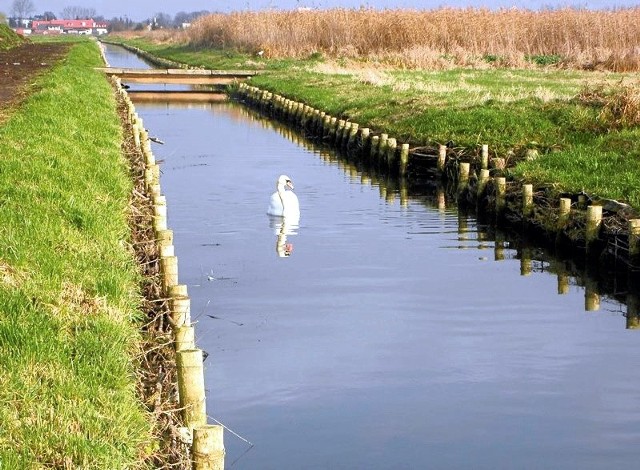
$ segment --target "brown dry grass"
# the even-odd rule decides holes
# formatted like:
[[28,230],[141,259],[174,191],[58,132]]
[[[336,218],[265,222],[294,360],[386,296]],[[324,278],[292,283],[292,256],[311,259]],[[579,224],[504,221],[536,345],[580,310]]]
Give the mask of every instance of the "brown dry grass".
[[478,66],[486,63],[490,55],[492,65],[518,67],[530,64],[528,58],[558,56],[564,66],[592,69],[603,69],[621,72],[640,70],[640,7],[607,11],[593,11],[568,8],[556,10],[533,11],[517,9],[488,10],[484,9],[391,10],[357,9],[336,9],[312,11],[285,11],[239,12],[228,14],[213,14],[199,19],[187,33],[185,38],[191,45],[254,52],[262,50],[269,57],[305,57],[318,52],[331,57],[364,58],[388,63],[395,66],[415,68],[441,68],[449,66]]

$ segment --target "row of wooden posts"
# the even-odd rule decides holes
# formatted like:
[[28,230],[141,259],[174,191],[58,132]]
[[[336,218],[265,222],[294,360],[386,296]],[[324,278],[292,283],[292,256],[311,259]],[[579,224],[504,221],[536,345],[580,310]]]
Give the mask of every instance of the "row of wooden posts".
[[153,229],[159,252],[159,262],[163,297],[168,300],[176,357],[179,400],[187,443],[191,443],[191,457],[194,469],[203,470],[222,470],[224,465],[223,425],[209,424],[207,416],[203,362],[203,351],[195,346],[195,335],[190,313],[190,300],[186,285],[178,283],[178,263],[173,244],[173,231],[167,228],[167,201],[160,188],[160,168],[151,150],[151,141],[143,124],[125,90],[121,87],[118,79],[114,79],[118,90],[127,104],[129,121],[131,122],[135,144],[140,150],[145,162],[145,186],[147,193],[153,204]]
[[[362,127],[357,123],[336,117],[307,105],[250,85],[246,83],[240,83],[236,91],[237,95],[248,104],[265,112],[276,118],[302,129],[310,136],[318,138],[339,149],[358,154],[382,169],[396,174],[401,178],[407,177],[408,169],[411,165],[412,153],[408,143],[398,144],[398,140],[385,133],[374,135],[370,128]],[[481,148],[473,173],[470,162],[456,161],[457,173],[452,177],[457,178],[457,190],[459,195],[467,194],[472,189],[474,198],[480,199],[490,187],[494,196],[492,209],[499,216],[505,211],[507,204],[507,179],[501,174],[506,162],[501,158],[489,159],[489,147],[485,143]],[[603,206],[595,204],[586,206],[584,235],[587,252],[598,241],[602,228]],[[629,253],[629,265],[640,268],[640,219],[630,219],[628,223]],[[534,211],[534,187],[530,184],[522,184],[521,189],[521,201],[520,214],[524,221],[531,217]],[[558,224],[552,230],[559,231],[565,226],[573,210],[580,210],[571,198],[560,198],[558,204]],[[444,176],[450,158],[447,146],[440,144],[437,149],[436,172]]]

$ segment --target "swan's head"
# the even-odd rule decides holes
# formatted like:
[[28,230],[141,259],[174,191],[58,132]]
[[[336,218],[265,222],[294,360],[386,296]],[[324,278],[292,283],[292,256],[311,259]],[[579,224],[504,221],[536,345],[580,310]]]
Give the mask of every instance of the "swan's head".
[[295,189],[294,188],[293,184],[290,178],[286,175],[280,175],[277,181],[277,185],[276,185],[278,190],[283,189],[289,188],[291,190]]

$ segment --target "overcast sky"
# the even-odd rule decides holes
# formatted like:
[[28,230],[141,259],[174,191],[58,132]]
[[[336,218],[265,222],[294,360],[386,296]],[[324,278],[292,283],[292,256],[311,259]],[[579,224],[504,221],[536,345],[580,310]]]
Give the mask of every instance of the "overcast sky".
[[[554,8],[568,6],[597,9],[635,6],[640,5],[640,0],[597,0],[593,1],[567,0],[429,0],[425,1],[413,0],[290,0],[241,0],[234,2],[227,0],[182,0],[178,1],[158,0],[32,0],[35,7],[34,15],[50,11],[57,15],[67,6],[78,6],[94,8],[97,14],[108,18],[126,16],[133,20],[143,20],[161,12],[174,16],[179,10],[188,12],[204,10],[228,12],[232,10],[256,10],[268,8],[290,9],[298,7],[333,8],[337,7],[354,8],[362,6],[381,8],[415,8],[432,9],[440,6],[463,7],[486,7],[490,8],[515,7],[536,9],[548,7]],[[0,11],[10,15],[12,8],[13,0],[0,0]]]

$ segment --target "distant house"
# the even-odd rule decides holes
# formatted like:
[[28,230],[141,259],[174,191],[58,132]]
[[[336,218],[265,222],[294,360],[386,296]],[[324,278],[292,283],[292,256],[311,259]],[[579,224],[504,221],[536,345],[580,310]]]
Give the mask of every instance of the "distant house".
[[53,20],[43,21],[33,20],[31,28],[34,34],[67,34],[90,35],[102,35],[108,32],[106,23],[99,23],[91,19],[77,19],[75,20],[61,19],[59,20]]

